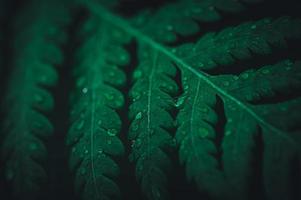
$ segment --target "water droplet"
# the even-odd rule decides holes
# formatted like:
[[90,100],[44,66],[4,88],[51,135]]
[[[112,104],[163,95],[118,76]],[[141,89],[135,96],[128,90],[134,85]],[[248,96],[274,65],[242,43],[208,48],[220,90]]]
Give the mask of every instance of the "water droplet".
[[100,125],[102,124],[102,120],[98,120],[97,124]]
[[117,136],[115,135],[119,132],[115,129],[108,129],[107,132],[108,135],[111,136]]
[[135,117],[136,120],[138,120],[142,118],[142,113],[140,112],[138,113],[137,114]]
[[271,71],[267,69],[263,69],[261,72],[263,73],[261,74],[269,74],[270,72]]
[[244,73],[240,76],[244,79],[248,79],[249,75],[248,73]]
[[240,78],[238,76],[234,75],[233,78],[233,80],[238,80]]
[[99,154],[102,154],[103,152],[102,148],[101,150],[100,148],[98,151]]
[[135,70],[134,75],[133,73],[133,78],[136,79],[138,79],[142,77],[142,71],[140,70]]
[[178,98],[176,104],[175,105],[176,107],[180,107],[184,102],[186,98],[186,96],[182,96]]
[[229,136],[232,132],[233,131],[227,130],[225,133],[226,136]]
[[137,141],[133,140],[131,142],[131,147],[133,148],[135,146],[135,142]]
[[86,87],[82,89],[82,91],[85,95],[88,91],[88,87],[87,89]]
[[141,96],[139,92],[132,92],[133,100],[134,102],[140,99]]
[[199,133],[202,138],[204,138],[208,136],[209,134],[209,133],[208,129],[207,129],[203,127],[202,127],[200,128],[199,129]]
[[90,153],[89,152],[87,149],[83,152],[86,154]]
[[256,29],[258,27],[256,25],[252,25],[251,28],[252,29]]

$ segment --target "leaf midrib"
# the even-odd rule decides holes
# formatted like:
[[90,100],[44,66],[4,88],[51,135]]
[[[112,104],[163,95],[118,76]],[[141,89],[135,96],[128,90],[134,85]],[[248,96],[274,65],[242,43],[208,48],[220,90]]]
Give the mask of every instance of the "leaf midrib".
[[[91,167],[94,189],[98,198],[102,195],[99,194],[97,183],[95,166],[94,161],[94,142],[95,126],[96,104],[96,93],[98,83],[103,82],[102,75],[100,68],[104,63],[104,59],[103,55],[107,32],[106,31],[106,27],[105,23],[100,22],[99,25],[101,28],[98,29],[95,34],[96,40],[96,49],[100,51],[94,52],[93,58],[95,55],[95,59],[97,62],[93,65],[91,65],[91,69],[88,73],[89,77],[91,74],[91,97],[90,95],[91,101],[91,112],[90,137],[90,151]],[[97,73],[97,77],[96,79],[96,75]]]
[[185,62],[182,58],[180,58],[175,55],[164,46],[155,41],[151,38],[130,25],[129,23],[118,16],[112,13],[97,3],[89,1],[85,1],[84,4],[95,14],[107,22],[119,27],[137,39],[137,40],[150,46],[163,54],[179,65],[180,68],[185,69],[189,71],[205,82],[223,97],[228,99],[236,104],[241,108],[247,112],[257,120],[260,124],[264,126],[268,129],[281,137],[285,139],[294,145],[297,145],[295,141],[288,136],[287,136],[285,132],[273,126],[263,119],[255,112],[248,106],[234,97],[229,94],[210,80],[210,75],[202,71],[198,71]]

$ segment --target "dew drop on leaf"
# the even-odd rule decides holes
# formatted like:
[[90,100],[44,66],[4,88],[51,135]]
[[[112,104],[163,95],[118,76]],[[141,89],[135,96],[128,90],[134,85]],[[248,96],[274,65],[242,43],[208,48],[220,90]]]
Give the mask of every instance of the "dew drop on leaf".
[[266,69],[264,69],[260,72],[262,72],[262,74],[266,74],[270,73],[270,70]]
[[138,78],[142,77],[142,71],[140,70],[135,70],[134,74],[133,75],[134,80],[135,79],[140,79]]
[[88,91],[88,87],[87,89],[86,87],[82,89],[82,91],[85,95]]
[[249,75],[248,73],[244,73],[241,75],[243,79],[248,79]]
[[200,127],[199,129],[199,133],[202,138],[204,138],[209,135],[209,133],[208,129],[204,128],[205,127]]
[[87,149],[83,152],[86,154],[90,153],[89,152]]
[[108,135],[111,136],[116,136],[116,135],[118,131],[115,129],[108,129],[107,132]]
[[233,78],[233,80],[238,80],[240,78],[238,76],[234,75]]
[[179,107],[185,102],[186,96],[182,96],[180,97],[179,97],[175,105],[177,107]]
[[229,136],[232,132],[229,130],[228,129],[225,133],[226,136]]
[[132,149],[135,145],[135,140],[132,140],[131,143],[131,144]]
[[138,113],[137,114],[135,117],[136,120],[138,120],[142,118],[142,113],[140,112]]

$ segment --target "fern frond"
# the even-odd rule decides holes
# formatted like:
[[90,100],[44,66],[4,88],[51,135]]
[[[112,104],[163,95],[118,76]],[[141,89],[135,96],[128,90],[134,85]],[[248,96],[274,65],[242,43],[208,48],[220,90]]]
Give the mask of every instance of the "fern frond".
[[2,149],[2,154],[5,164],[6,177],[7,181],[11,183],[13,189],[13,193],[17,198],[24,199],[34,199],[37,195],[43,184],[46,180],[45,166],[43,164],[47,156],[45,144],[46,139],[52,132],[53,127],[45,115],[53,109],[53,99],[51,94],[47,88],[56,84],[57,80],[57,75],[53,65],[61,64],[62,58],[62,53],[60,49],[61,43],[56,40],[63,32],[62,26],[67,23],[68,15],[64,7],[60,7],[61,4],[51,5],[45,1],[35,1],[31,4],[27,5],[27,8],[20,15],[16,24],[15,31],[17,35],[14,45],[14,67],[9,84],[5,101],[6,115],[5,130],[6,134]]
[[129,41],[129,37],[117,28],[106,23],[94,17],[90,17],[85,23],[79,38],[84,41],[76,53],[76,65],[73,72],[77,82],[72,103],[73,110],[71,118],[72,124],[67,139],[67,144],[71,147],[70,166],[75,175],[75,189],[77,193],[81,193],[82,199],[90,200],[99,199],[110,199],[120,196],[120,191],[114,179],[119,175],[119,168],[113,157],[123,155],[124,148],[122,143],[118,136],[121,128],[121,121],[117,112],[124,104],[124,98],[122,94],[118,89],[125,84],[125,75],[121,68],[129,62],[129,56],[123,45]]
[[300,60],[294,63],[290,60],[286,60],[276,64],[262,67],[258,70],[248,70],[236,77],[229,80],[229,90],[238,98],[253,103],[259,102],[263,99],[271,99],[276,96],[281,94],[284,95],[289,95],[292,91],[300,89],[301,81],[300,83],[301,71],[301,65]]
[[[264,186],[269,199],[293,199],[294,195],[291,191],[292,186],[291,184],[292,178],[289,173],[292,162],[300,152],[299,146],[300,142],[293,134],[294,126],[301,122],[295,118],[300,112],[300,98],[294,100],[294,104],[291,100],[285,107],[282,102],[276,105],[248,104],[257,102],[261,100],[277,96],[284,92],[286,93],[298,90],[301,86],[300,65],[298,61],[294,66],[291,61],[286,61],[270,66],[265,66],[256,71],[247,71],[243,73],[237,78],[229,75],[214,77],[211,79],[218,85],[250,106],[256,114],[272,118],[269,122],[274,126],[280,126],[276,123],[284,124],[282,118],[277,119],[273,118],[275,111],[270,112],[278,107],[294,113],[292,120],[295,119],[294,123],[290,125],[282,126],[281,129],[286,132],[286,136],[278,135],[254,119],[240,107],[217,93],[200,80],[190,73],[183,72],[183,81],[185,92],[182,98],[186,98],[182,108],[178,116],[179,127],[176,137],[180,145],[180,159],[182,163],[185,163],[187,176],[195,180],[200,190],[204,190],[218,199],[247,199],[249,195],[249,180],[252,175],[252,163],[256,158],[253,152],[256,147],[256,142],[255,138],[262,134],[265,147],[264,162]],[[219,147],[216,142],[217,138],[217,134],[215,129],[218,119],[215,109],[216,98],[222,98],[226,121],[224,131],[222,135],[222,143]],[[273,82],[270,80],[278,78],[279,82]],[[217,154],[222,151],[222,159]],[[291,141],[295,141],[292,146]],[[275,163],[277,159],[279,163]]]
[[186,44],[181,47],[176,49],[177,56],[182,58],[186,63],[195,68],[205,70],[213,69],[223,65],[229,65],[234,63],[236,59],[247,59],[251,58],[251,53],[262,54],[270,54],[272,46],[286,46],[286,39],[295,39],[301,37],[301,32],[300,27],[301,23],[301,19],[292,19],[288,17],[284,17],[275,20],[265,19],[258,21],[245,23],[234,27],[230,27],[218,33],[209,33],[204,36],[195,44]]
[[139,60],[139,64],[134,73],[134,84],[130,92],[130,96],[132,101],[130,108],[129,114],[132,121],[129,133],[129,139],[133,142],[132,149],[131,158],[136,164],[136,175],[141,185],[143,191],[149,199],[166,199],[165,185],[167,180],[165,175],[170,168],[170,161],[165,151],[173,147],[173,142],[170,130],[173,126],[173,119],[170,112],[173,107],[174,103],[172,96],[177,93],[178,87],[173,79],[176,74],[176,69],[172,63],[164,56],[153,50],[141,44],[138,51],[140,55]]
[[[218,34],[211,33],[203,37],[198,44],[172,49],[166,47],[152,39],[153,35],[146,35],[143,31],[132,26],[126,21],[116,16],[96,5],[89,5],[91,9],[103,19],[120,27],[136,38],[139,44],[143,44],[159,58],[163,57],[168,62],[173,62],[181,69],[184,91],[183,98],[179,99],[177,105],[181,107],[178,119],[179,128],[176,135],[177,142],[180,146],[180,153],[181,161],[186,164],[187,176],[196,181],[200,190],[204,190],[217,199],[248,199],[250,194],[250,177],[257,173],[252,170],[252,162],[255,160],[262,164],[264,172],[262,179],[264,193],[268,199],[294,199],[292,175],[294,158],[300,163],[300,139],[299,132],[295,132],[295,128],[300,124],[300,119],[295,116],[300,116],[300,96],[286,97],[284,100],[281,96],[287,89],[296,94],[300,78],[297,72],[288,74],[280,79],[283,83],[268,85],[263,80],[246,82],[239,86],[246,86],[251,83],[252,90],[247,88],[243,98],[235,91],[242,88],[233,89],[231,84],[236,85],[234,81],[247,80],[255,75],[256,80],[260,79],[260,73],[247,71],[238,76],[218,74],[214,76],[198,70],[217,67],[217,63],[221,65],[234,63],[234,59],[228,59],[232,54],[240,59],[248,58],[249,48],[256,53],[267,53],[271,44],[274,45],[283,44],[285,39],[291,39],[300,38],[300,20],[294,20],[287,18],[282,18],[274,21],[266,20],[244,24],[235,28],[229,28]],[[143,112],[136,111],[131,116],[139,119],[134,121],[143,121]],[[282,111],[295,113],[292,121],[285,119]],[[261,144],[264,149],[263,155],[257,157],[252,149],[261,148]],[[269,92],[259,90],[258,84],[262,85],[273,92],[271,96]],[[273,72],[276,68],[266,66],[259,70],[266,74],[266,67]],[[225,116],[225,122],[219,114],[216,106],[220,107]],[[250,98],[247,96],[256,96],[253,91],[260,92],[260,98]],[[217,124],[223,123],[224,128],[217,133]],[[198,61],[208,60],[209,65],[204,61],[204,67],[200,67]],[[150,140],[144,139],[138,142],[140,146]],[[285,65],[281,65],[281,73],[288,69]],[[275,78],[272,73],[264,79],[267,80]],[[145,79],[149,80],[153,73],[148,73]],[[194,49],[200,45],[199,55]],[[148,126],[143,125],[133,127],[144,128]],[[228,53],[227,47],[234,45]],[[213,55],[216,50],[218,56]],[[164,104],[168,104],[168,97]],[[142,131],[139,131],[140,135],[144,135]],[[273,116],[276,112],[280,115]],[[150,186],[148,191],[153,191]],[[190,55],[192,59],[186,59]]]
[[180,0],[166,5],[160,8],[154,13],[148,12],[149,13],[143,12],[140,16],[133,19],[133,23],[139,25],[145,33],[150,35],[155,39],[162,42],[174,42],[177,38],[177,34],[184,36],[188,36],[196,33],[200,31],[200,28],[197,22],[212,22],[220,20],[222,17],[220,13],[221,11],[227,13],[237,13],[243,11],[246,3],[253,3],[262,1],[260,0],[205,0],[201,1],[197,0]]

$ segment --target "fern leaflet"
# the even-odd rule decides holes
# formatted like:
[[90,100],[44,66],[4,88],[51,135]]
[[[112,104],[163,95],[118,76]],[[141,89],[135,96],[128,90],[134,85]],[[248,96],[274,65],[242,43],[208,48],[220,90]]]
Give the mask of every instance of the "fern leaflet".
[[76,53],[76,66],[73,73],[77,81],[76,87],[72,101],[73,109],[71,118],[72,124],[67,139],[67,143],[72,148],[70,158],[70,164],[71,168],[75,173],[75,180],[76,190],[78,193],[82,192],[82,199],[110,199],[114,197],[119,197],[119,189],[113,179],[119,174],[119,167],[112,157],[123,155],[124,148],[118,136],[121,128],[121,121],[117,113],[117,109],[121,108],[124,104],[124,98],[121,92],[117,88],[125,84],[125,74],[120,68],[128,63],[129,57],[123,46],[130,39],[117,28],[93,16],[86,21],[79,37],[86,39]]
[[[6,111],[7,115],[5,123],[5,131],[6,133],[2,149],[3,157],[6,164],[5,168],[7,180],[12,184],[14,195],[18,198],[28,198],[32,199],[37,196],[42,184],[46,182],[46,172],[43,164],[47,155],[45,144],[46,139],[52,131],[53,127],[45,115],[53,109],[53,99],[51,93],[45,88],[56,85],[57,79],[57,75],[54,66],[61,63],[63,58],[60,48],[61,42],[57,41],[58,36],[62,36],[63,31],[61,26],[66,25],[68,17],[66,10],[58,5],[54,5],[44,2],[34,2],[30,4],[18,18],[15,29],[17,36],[14,46],[14,54],[15,58],[14,67],[5,101]],[[58,14],[53,14],[54,9]]]

